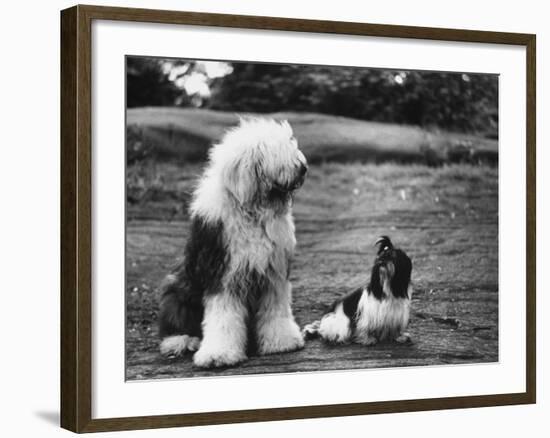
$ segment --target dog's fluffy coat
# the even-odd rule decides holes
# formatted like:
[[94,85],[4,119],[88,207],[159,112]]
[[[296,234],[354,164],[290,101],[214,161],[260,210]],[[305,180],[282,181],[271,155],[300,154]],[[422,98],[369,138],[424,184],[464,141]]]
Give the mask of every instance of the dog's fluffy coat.
[[202,367],[229,366],[244,360],[252,350],[264,354],[294,350],[303,347],[304,341],[291,311],[291,285],[289,281],[290,258],[296,245],[291,207],[293,193],[303,183],[307,167],[305,158],[298,148],[289,123],[267,119],[241,120],[240,125],[226,134],[222,142],[211,148],[208,164],[195,191],[190,209],[191,229],[183,263],[163,281],[158,330],[162,339],[160,349],[163,354],[174,355],[197,350],[193,358],[195,364]]
[[329,312],[324,315],[322,319],[305,327],[304,331],[305,337],[312,337],[318,335],[327,342],[340,343],[354,342],[372,346],[379,341],[392,340],[400,342],[407,342],[411,339],[405,331],[409,320],[411,293],[410,283],[412,268],[411,259],[400,249],[395,248],[388,236],[382,236],[377,242],[378,249],[376,259],[371,271],[371,276],[369,284],[356,290],[342,299],[335,301]]

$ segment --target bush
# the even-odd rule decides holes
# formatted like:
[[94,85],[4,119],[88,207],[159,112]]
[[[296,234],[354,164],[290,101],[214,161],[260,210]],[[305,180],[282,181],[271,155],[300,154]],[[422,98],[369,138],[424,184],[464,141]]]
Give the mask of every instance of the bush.
[[283,65],[235,63],[231,74],[212,81],[212,96],[208,104],[210,108],[228,111],[256,112],[299,111],[317,112],[367,120],[389,122],[465,132],[478,132],[493,138],[498,137],[498,79],[496,75],[384,70],[344,67]]

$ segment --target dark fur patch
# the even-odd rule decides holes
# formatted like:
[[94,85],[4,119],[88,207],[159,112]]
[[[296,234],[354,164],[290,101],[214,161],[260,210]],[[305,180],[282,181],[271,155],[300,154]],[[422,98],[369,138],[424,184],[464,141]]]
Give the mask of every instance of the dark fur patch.
[[352,321],[354,321],[356,315],[359,302],[363,293],[363,288],[359,288],[347,296],[342,300],[343,304],[343,308],[344,312],[348,318]]
[[368,292],[374,296],[377,300],[382,300],[384,296],[383,287],[380,281],[380,265],[375,263],[371,271],[370,282],[368,286]]
[[252,270],[244,269],[234,275],[231,282],[228,286],[228,293],[233,294],[235,298],[243,301],[242,304],[246,309],[247,319],[246,318],[247,332],[247,355],[254,355],[257,351],[256,326],[255,314],[256,315],[261,297],[268,287],[268,281],[266,276],[253,269]]
[[392,292],[395,297],[402,298],[408,297],[408,289],[411,279],[412,263],[409,257],[400,249],[395,249],[394,254],[395,273],[391,280],[391,286]]
[[159,333],[161,337],[184,334],[201,337],[202,333],[201,325],[204,312],[202,296],[219,292],[221,287],[221,280],[229,260],[229,254],[225,245],[222,222],[210,224],[200,217],[195,217],[192,222],[189,239],[185,247],[184,260],[173,272],[175,280],[166,285],[161,298],[159,320]]
[[281,215],[285,213],[291,205],[293,197],[293,192],[288,192],[282,191],[276,188],[272,188],[272,189],[268,191],[266,199],[267,204],[277,215]]

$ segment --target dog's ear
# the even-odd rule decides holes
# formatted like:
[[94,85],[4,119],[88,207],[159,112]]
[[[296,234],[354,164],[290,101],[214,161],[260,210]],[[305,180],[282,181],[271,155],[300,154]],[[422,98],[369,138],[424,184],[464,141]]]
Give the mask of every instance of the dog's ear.
[[396,250],[395,262],[395,274],[391,280],[391,284],[392,292],[396,297],[408,297],[408,289],[411,281],[412,263],[410,259],[404,252],[400,250]]
[[371,270],[371,276],[370,281],[368,287],[369,291],[380,301],[384,296],[383,287],[380,277],[380,268],[376,263]]
[[255,194],[254,183],[254,167],[250,161],[242,158],[234,160],[226,169],[225,176],[225,184],[227,188],[240,204],[243,205],[249,203],[253,198]]

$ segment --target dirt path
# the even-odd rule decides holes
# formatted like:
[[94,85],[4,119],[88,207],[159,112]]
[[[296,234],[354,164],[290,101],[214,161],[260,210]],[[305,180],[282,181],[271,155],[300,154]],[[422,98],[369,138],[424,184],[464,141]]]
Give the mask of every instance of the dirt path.
[[194,369],[190,357],[169,360],[160,357],[155,333],[156,307],[155,289],[162,278],[180,258],[188,229],[185,211],[180,204],[186,202],[191,181],[188,175],[197,173],[197,169],[157,165],[154,172],[163,174],[162,189],[129,206],[127,237],[127,379],[170,378],[209,375],[226,375],[487,362],[498,361],[498,180],[496,168],[460,166],[434,169],[422,166],[368,165],[325,165],[313,167],[307,182],[294,203],[298,245],[291,276],[294,289],[294,312],[298,323],[302,326],[320,317],[325,309],[334,299],[366,281],[373,256],[372,244],[380,234],[387,234],[410,255],[413,261],[414,293],[409,331],[413,340],[413,345],[383,344],[368,348],[354,345],[333,347],[316,340],[309,342],[304,350],[294,353],[251,358],[239,367],[213,371]]

